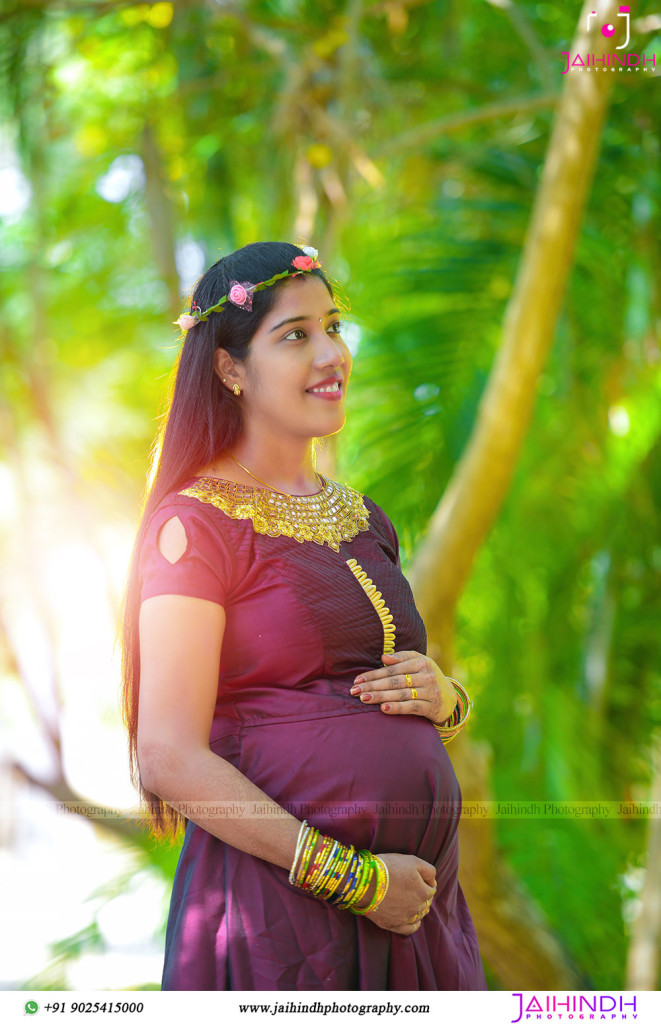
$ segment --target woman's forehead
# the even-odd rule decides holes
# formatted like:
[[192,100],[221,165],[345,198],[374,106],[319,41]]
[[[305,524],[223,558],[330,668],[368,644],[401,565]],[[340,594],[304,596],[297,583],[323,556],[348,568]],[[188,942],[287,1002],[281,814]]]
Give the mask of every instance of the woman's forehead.
[[276,300],[265,321],[266,327],[284,317],[291,316],[304,316],[317,317],[326,314],[333,305],[333,301],[323,280],[317,277],[301,275],[292,279],[279,289]]

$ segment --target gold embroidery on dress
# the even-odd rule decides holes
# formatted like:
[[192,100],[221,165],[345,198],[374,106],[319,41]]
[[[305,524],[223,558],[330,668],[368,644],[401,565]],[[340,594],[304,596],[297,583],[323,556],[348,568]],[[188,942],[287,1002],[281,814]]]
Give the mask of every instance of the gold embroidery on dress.
[[377,612],[382,623],[384,635],[384,643],[383,654],[394,654],[395,644],[395,627],[393,618],[379,591],[355,559],[351,558],[345,561],[365,591]]
[[326,544],[338,552],[340,543],[351,541],[358,533],[369,529],[369,512],[360,493],[348,486],[320,477],[324,487],[321,491],[312,495],[288,495],[212,477],[202,477],[178,493],[214,505],[231,518],[251,520],[255,532],[273,537],[288,536],[299,542],[310,541],[320,545]]

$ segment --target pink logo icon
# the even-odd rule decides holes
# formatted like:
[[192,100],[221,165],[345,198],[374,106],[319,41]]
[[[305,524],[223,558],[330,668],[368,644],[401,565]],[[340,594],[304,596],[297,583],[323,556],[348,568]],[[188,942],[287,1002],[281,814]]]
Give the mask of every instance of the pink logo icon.
[[[630,10],[629,6],[619,6],[617,18],[622,17],[626,19],[626,41],[614,49],[620,49],[624,48],[629,44],[630,34]],[[601,32],[604,37],[609,38],[613,36],[615,32],[615,26],[611,23],[607,23],[601,27]],[[592,18],[597,16],[595,10],[587,15],[587,30],[590,31],[590,23]]]

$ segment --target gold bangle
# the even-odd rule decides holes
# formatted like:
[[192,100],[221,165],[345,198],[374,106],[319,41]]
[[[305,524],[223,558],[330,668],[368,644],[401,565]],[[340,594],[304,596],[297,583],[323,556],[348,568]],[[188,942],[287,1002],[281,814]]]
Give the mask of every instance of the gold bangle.
[[458,704],[461,710],[461,716],[459,720],[451,726],[434,723],[436,729],[445,744],[451,741],[465,725],[470,716],[473,705],[472,701],[464,687],[456,680],[451,677],[446,677],[452,682],[458,697]]
[[378,908],[388,892],[389,884],[389,874],[387,866],[380,857],[373,857],[377,867],[377,877],[378,879],[376,892],[372,902],[365,912],[367,914],[375,912]]

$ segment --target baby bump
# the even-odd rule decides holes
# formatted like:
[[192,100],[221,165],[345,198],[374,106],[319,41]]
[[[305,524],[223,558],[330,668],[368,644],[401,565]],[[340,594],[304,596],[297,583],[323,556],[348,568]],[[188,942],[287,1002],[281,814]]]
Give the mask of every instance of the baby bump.
[[438,864],[454,838],[461,809],[461,793],[450,759],[433,725],[420,717],[387,716],[378,710],[256,725],[242,728],[238,766],[241,772],[294,816],[345,842],[360,848],[414,854]]

